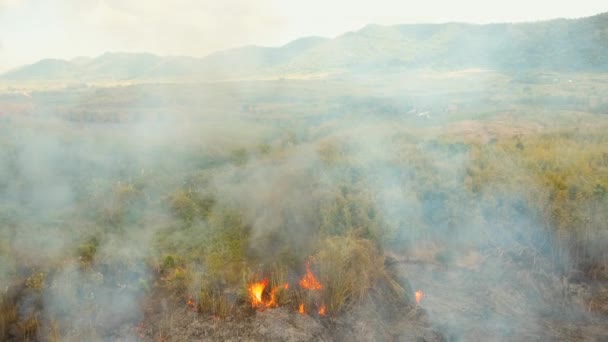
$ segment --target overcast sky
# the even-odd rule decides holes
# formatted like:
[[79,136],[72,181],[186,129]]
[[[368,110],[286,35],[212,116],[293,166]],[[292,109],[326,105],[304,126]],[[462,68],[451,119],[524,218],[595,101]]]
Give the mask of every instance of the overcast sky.
[[69,59],[78,56],[95,56],[107,51],[150,52],[165,55],[180,55],[203,56],[213,51],[250,44],[263,45],[280,45],[299,37],[314,35],[333,37],[347,31],[359,29],[369,23],[386,24],[456,21],[477,23],[531,21],[562,17],[570,18],[588,16],[608,11],[608,0],[580,0],[576,1],[542,0],[370,0],[135,0],[0,0],[0,71],[48,57]]

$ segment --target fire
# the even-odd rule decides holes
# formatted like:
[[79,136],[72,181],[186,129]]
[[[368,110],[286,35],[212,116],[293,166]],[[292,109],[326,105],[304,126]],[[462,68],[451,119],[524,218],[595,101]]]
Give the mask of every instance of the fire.
[[289,285],[286,283],[278,287],[273,287],[267,294],[267,298],[265,298],[264,293],[268,286],[268,279],[265,278],[264,280],[250,284],[248,288],[251,299],[252,307],[255,308],[273,308],[278,306],[277,294],[279,290],[284,289],[288,289]]
[[306,273],[299,282],[300,286],[305,289],[312,290],[321,290],[323,287],[321,283],[316,279],[310,268],[310,262],[306,262]]
[[420,303],[425,296],[424,292],[420,290],[416,290],[418,291],[415,291],[415,300],[417,305],[420,305]]
[[273,287],[270,293],[270,299],[269,301],[264,303],[265,306],[269,308],[276,307],[278,306],[277,298],[277,291],[280,289],[275,287],[274,289]]
[[319,315],[324,316],[326,315],[326,307],[327,306],[323,305],[319,308],[318,313]]
[[262,297],[265,289],[268,284],[268,279],[265,279],[260,282],[257,282],[250,284],[248,288],[250,295],[252,303],[252,307],[266,306],[264,304],[264,302]]
[[[252,308],[256,308],[259,310],[263,310],[267,308],[275,308],[279,306],[279,300],[281,291],[288,291],[291,286],[287,283],[275,286],[271,286],[268,279],[264,278],[263,280],[257,282],[249,283],[247,287],[251,302]],[[323,286],[316,278],[311,269],[310,262],[306,262],[306,274],[299,280],[300,287],[306,290],[322,290]],[[326,307],[324,304],[318,307],[316,302],[314,306],[318,308],[317,312],[321,316],[326,316]],[[297,311],[301,314],[306,314],[306,309],[304,303],[300,303]],[[195,302],[188,299],[188,306],[195,306]]]
[[192,297],[189,297],[186,303],[186,304],[191,310],[196,311],[196,303]]

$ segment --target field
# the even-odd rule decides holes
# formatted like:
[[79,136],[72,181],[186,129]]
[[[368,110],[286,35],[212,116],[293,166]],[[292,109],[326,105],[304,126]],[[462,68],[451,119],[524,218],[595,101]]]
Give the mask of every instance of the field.
[[409,72],[339,74],[317,79],[284,78],[217,82],[48,84],[0,84],[0,339],[9,341],[178,340],[517,340],[600,340],[608,337],[608,108],[608,73],[502,73],[478,69],[447,72],[429,69]]

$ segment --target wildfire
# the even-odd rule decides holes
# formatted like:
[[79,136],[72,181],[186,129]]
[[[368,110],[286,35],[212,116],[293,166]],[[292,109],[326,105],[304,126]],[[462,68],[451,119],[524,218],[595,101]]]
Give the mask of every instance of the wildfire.
[[195,310],[196,308],[196,303],[192,297],[189,297],[186,303],[186,304],[190,309]]
[[299,282],[300,286],[305,289],[312,290],[321,290],[323,287],[321,283],[316,279],[310,268],[310,262],[306,262],[306,273]]
[[[279,296],[282,291],[288,291],[291,286],[287,283],[277,286],[270,286],[267,277],[262,280],[257,282],[249,283],[247,287],[251,302],[252,308],[256,308],[261,311],[267,308],[274,308],[279,306]],[[317,280],[311,269],[310,262],[306,262],[306,273],[299,281],[300,287],[306,290],[318,291],[323,289],[323,285]],[[318,308],[317,312],[319,316],[325,316],[327,312],[326,306],[324,304],[318,307],[318,302],[315,302],[314,307]],[[305,303],[300,303],[297,311],[301,314],[306,314]],[[188,303],[190,307],[190,299]]]
[[252,307],[266,306],[264,304],[264,302],[262,297],[265,289],[268,284],[268,279],[265,279],[260,282],[257,282],[250,284],[248,289],[249,291],[252,303]]
[[278,304],[276,296],[278,289],[279,288],[272,288],[271,292],[270,293],[270,300],[264,304],[266,305],[265,306],[270,308],[271,307],[277,307],[278,305]]
[[417,305],[420,305],[420,303],[425,296],[424,292],[420,290],[416,290],[418,291],[415,291],[415,300]]
[[327,306],[323,305],[319,308],[318,313],[321,316],[325,316],[326,314],[326,307]]
[[252,308],[271,308],[278,307],[277,294],[280,289],[288,289],[289,285],[286,283],[279,287],[273,287],[267,294],[267,298],[265,298],[264,294],[268,286],[268,279],[264,278],[262,281],[253,283],[248,286],[249,293],[251,298]]

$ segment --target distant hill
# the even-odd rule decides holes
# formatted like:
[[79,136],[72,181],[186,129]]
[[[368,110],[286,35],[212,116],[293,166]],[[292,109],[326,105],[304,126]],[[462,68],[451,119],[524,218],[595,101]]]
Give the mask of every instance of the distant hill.
[[268,47],[250,46],[217,52],[203,58],[183,57],[163,57],[150,54],[108,53],[96,58],[79,57],[70,61],[47,59],[8,72],[0,76],[4,80],[80,80],[197,79],[220,79],[256,76],[332,72],[382,71],[394,69],[436,68],[443,69],[482,68],[507,71],[544,70],[567,71],[608,71],[608,12],[596,16],[578,19],[560,19],[530,23],[477,25],[460,23],[397,25],[391,26],[369,25],[358,31],[344,34],[333,39],[314,37],[302,38],[280,47]]
[[43,59],[33,64],[18,68],[18,69],[8,72],[0,76],[1,79],[19,80],[30,79],[51,79],[75,77],[80,72],[80,68],[78,65],[68,61],[57,59]]
[[294,41],[280,47],[269,47],[249,46],[217,52],[202,58],[176,56],[164,57],[146,53],[107,53],[95,58],[79,57],[69,61],[53,59],[45,59],[30,65],[24,66],[0,75],[0,79],[18,81],[70,80],[75,81],[110,80],[164,79],[205,78],[216,79],[228,77],[240,77],[259,73],[289,62],[329,39],[318,37],[306,37]]
[[408,68],[426,67],[452,69],[473,68],[486,68],[498,70],[521,70],[538,69],[568,71],[608,71],[608,13],[591,17],[571,20],[561,19],[532,23],[478,25],[457,23],[417,25],[401,25],[389,26],[369,25],[356,32],[350,32],[319,45],[283,66],[287,70],[307,71],[324,70],[359,70],[393,68],[399,67]]

